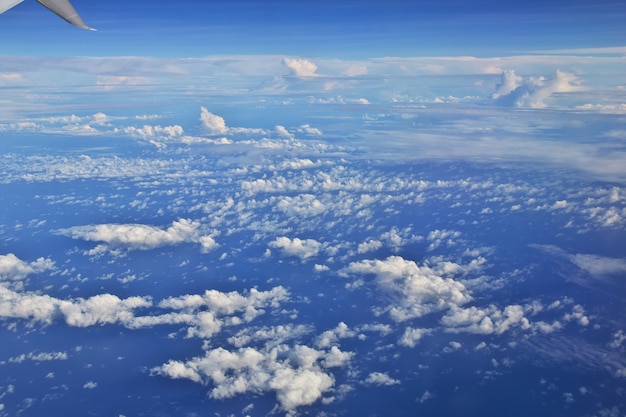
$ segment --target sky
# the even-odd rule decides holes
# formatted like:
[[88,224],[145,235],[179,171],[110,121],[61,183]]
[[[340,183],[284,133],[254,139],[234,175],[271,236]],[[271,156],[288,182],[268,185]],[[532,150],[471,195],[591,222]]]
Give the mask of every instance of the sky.
[[625,283],[626,259],[626,10],[619,1],[240,1],[71,1],[92,32],[74,28],[32,0],[28,0],[0,16],[0,379],[0,416],[133,415],[492,415],[623,417],[626,369]]
[[213,55],[264,54],[292,54],[328,58],[353,58],[395,56],[430,56],[463,55],[482,56],[524,53],[541,50],[623,46],[626,33],[623,23],[626,13],[620,1],[532,1],[518,2],[445,0],[441,1],[338,1],[334,2],[292,1],[161,1],[120,1],[92,2],[76,0],[73,4],[87,23],[97,29],[99,33],[81,33],[64,26],[34,1],[26,1],[2,16],[0,32],[4,39],[12,39],[0,46],[0,55],[15,55],[197,57]]

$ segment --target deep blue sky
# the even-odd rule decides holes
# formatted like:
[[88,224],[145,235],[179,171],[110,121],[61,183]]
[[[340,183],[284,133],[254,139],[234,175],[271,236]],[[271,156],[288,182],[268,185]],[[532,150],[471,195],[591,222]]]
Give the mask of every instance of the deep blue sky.
[[362,1],[344,0],[332,2],[275,0],[270,1],[230,0],[133,1],[121,0],[97,1],[73,0],[74,5],[88,25],[99,29],[96,33],[83,32],[68,25],[47,11],[33,0],[28,0],[0,16],[0,55],[44,55],[193,57],[213,55],[260,54],[281,54],[328,57],[418,56],[474,55],[483,56],[510,54],[542,49],[623,46],[626,42],[626,9],[621,1],[541,1],[507,2],[490,0],[470,1],[453,0],[433,1]]

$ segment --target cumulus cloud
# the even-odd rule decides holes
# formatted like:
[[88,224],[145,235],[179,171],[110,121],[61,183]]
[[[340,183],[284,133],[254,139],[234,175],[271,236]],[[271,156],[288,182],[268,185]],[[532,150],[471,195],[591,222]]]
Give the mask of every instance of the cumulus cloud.
[[35,261],[30,263],[20,259],[15,255],[11,253],[4,255],[0,255],[0,280],[20,280],[25,278],[29,275],[35,273],[40,273],[54,268],[54,262],[49,259],[39,258]]
[[314,349],[307,346],[298,344],[291,346],[282,344],[277,346],[267,345],[263,348],[246,347],[231,351],[222,348],[210,349],[203,356],[184,361],[173,360],[152,369],[152,374],[165,376],[175,379],[188,379],[197,383],[211,384],[210,397],[218,399],[230,398],[240,394],[255,394],[274,392],[281,408],[289,414],[294,413],[298,407],[312,404],[320,399],[333,387],[335,380],[332,374],[326,368],[342,364],[349,359],[349,354],[334,347],[327,351]]
[[322,247],[321,243],[313,239],[304,239],[297,238],[291,239],[284,236],[275,239],[275,240],[269,243],[269,246],[275,248],[280,249],[282,253],[288,256],[299,257],[302,261],[317,255]]
[[427,266],[418,266],[415,262],[407,260],[399,256],[391,256],[384,260],[365,260],[351,263],[346,270],[349,274],[372,274],[376,276],[377,287],[391,298],[394,302],[384,309],[395,321],[403,321],[413,318],[420,317],[435,311],[439,311],[462,305],[470,301],[471,297],[468,290],[463,283],[438,275],[435,270]]
[[502,97],[510,94],[518,88],[522,83],[523,77],[516,75],[514,70],[504,70],[501,75],[501,82],[496,85],[496,91],[491,95],[492,99],[496,100]]
[[408,347],[415,347],[423,337],[433,332],[431,329],[427,329],[417,328],[408,327],[398,342],[400,345]]
[[557,70],[555,74],[552,78],[547,78],[542,76],[525,78],[519,76],[515,74],[514,70],[507,70],[502,73],[501,81],[496,87],[496,91],[492,94],[492,98],[501,104],[512,105],[519,107],[542,108],[548,105],[544,102],[555,93],[569,93],[583,90],[580,78],[573,74],[563,71]]
[[324,213],[327,209],[325,205],[317,199],[314,195],[308,194],[302,194],[294,197],[284,196],[276,198],[276,208],[290,216],[301,217],[318,215]]
[[139,128],[131,126],[123,128],[122,131],[130,136],[145,139],[170,139],[179,137],[183,135],[184,131],[182,127],[178,125],[174,125],[162,127],[158,125],[154,126],[150,125],[145,125]]
[[164,246],[169,246],[184,243],[196,243],[200,245],[203,252],[207,252],[219,246],[210,235],[204,235],[199,231],[200,223],[185,219],[181,219],[173,222],[171,226],[164,230],[154,226],[139,224],[106,224],[79,226],[58,230],[58,233],[72,238],[95,242],[102,242],[106,246],[100,246],[90,253],[97,254],[107,249],[148,250]]
[[305,59],[295,58],[289,58],[287,57],[282,60],[283,65],[289,69],[293,75],[300,77],[316,77],[317,65],[310,61]]
[[139,308],[144,308],[152,305],[151,300],[145,297],[131,297],[123,299],[111,294],[102,294],[85,299],[79,299],[71,301],[61,301],[58,306],[65,318],[66,323],[72,326],[81,327],[117,323],[130,324],[134,318],[133,310]]
[[463,308],[457,307],[450,310],[442,317],[441,321],[446,327],[448,331],[455,332],[464,332],[480,334],[502,334],[513,326],[518,326],[524,329],[530,329],[530,323],[524,314],[524,308],[519,305],[510,305],[501,310],[493,305],[483,308],[474,306],[467,308]]
[[265,312],[266,308],[278,308],[280,303],[289,299],[288,291],[279,286],[267,291],[260,291],[254,288],[244,293],[233,292],[225,293],[214,290],[208,290],[203,294],[194,294],[168,298],[158,302],[155,308],[174,311],[155,315],[137,315],[136,310],[155,307],[150,297],[140,297],[136,296],[123,299],[113,294],[100,294],[87,298],[63,299],[27,292],[17,292],[0,284],[0,320],[12,318],[30,320],[29,325],[35,322],[50,324],[59,319],[64,320],[67,325],[75,327],[87,327],[96,325],[117,324],[132,329],[150,327],[161,325],[181,325],[186,331],[186,337],[210,338],[224,327],[250,322]]
[[200,119],[204,128],[211,134],[226,134],[229,130],[227,126],[223,117],[214,114],[208,111],[205,107],[201,107],[201,112]]
[[388,386],[400,384],[399,380],[392,378],[385,373],[377,372],[371,372],[365,380],[366,384],[382,386]]

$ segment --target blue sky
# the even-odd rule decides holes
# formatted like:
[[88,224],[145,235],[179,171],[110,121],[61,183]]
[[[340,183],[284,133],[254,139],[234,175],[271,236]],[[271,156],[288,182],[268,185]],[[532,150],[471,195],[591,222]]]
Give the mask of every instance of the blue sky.
[[197,57],[213,55],[260,54],[282,54],[327,57],[433,56],[456,55],[490,56],[548,49],[622,46],[626,37],[626,11],[620,1],[547,1],[506,2],[489,0],[473,1],[348,1],[326,2],[276,0],[272,1],[119,1],[96,1],[75,0],[73,4],[87,23],[98,29],[97,33],[84,33],[76,30],[53,16],[33,0],[28,0],[0,17],[0,35],[5,40],[0,48],[0,55],[114,56]]

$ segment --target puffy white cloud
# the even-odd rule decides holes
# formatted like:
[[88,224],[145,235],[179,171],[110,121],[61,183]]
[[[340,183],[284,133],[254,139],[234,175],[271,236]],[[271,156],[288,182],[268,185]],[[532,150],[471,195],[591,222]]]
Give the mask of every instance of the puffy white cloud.
[[287,196],[283,196],[276,198],[276,208],[281,211],[291,216],[301,217],[318,215],[324,213],[327,208],[324,203],[320,202],[314,195],[308,194],[302,194],[294,197]]
[[304,325],[292,325],[288,324],[269,327],[257,328],[259,329],[247,328],[243,329],[227,340],[236,347],[243,347],[255,342],[264,342],[277,345],[282,344],[289,339],[298,338],[311,332],[311,327]]
[[399,380],[392,378],[385,373],[377,372],[371,372],[365,380],[365,384],[384,386],[388,386],[400,384]]
[[293,75],[300,77],[316,77],[317,65],[309,60],[297,58],[289,58],[287,57],[283,59],[282,63],[290,70]]
[[107,224],[79,226],[58,230],[58,233],[72,238],[105,243],[106,247],[97,249],[96,252],[107,249],[148,250],[164,246],[175,245],[183,243],[199,243],[203,252],[207,252],[218,246],[212,237],[208,235],[202,235],[199,230],[200,224],[191,220],[181,219],[173,222],[171,226],[164,230],[154,226],[139,224]]
[[[209,338],[220,331],[224,325],[235,325],[251,321],[263,313],[265,307],[278,308],[281,302],[288,300],[289,292],[280,285],[267,291],[262,291],[252,288],[249,292],[241,294],[237,292],[224,293],[214,290],[208,290],[203,294],[193,294],[167,298],[158,303],[159,308],[166,309],[179,310],[180,312],[169,313],[156,316],[149,316],[135,317],[128,326],[135,327],[149,327],[162,324],[183,324],[187,326],[187,332],[186,337],[192,337]],[[234,344],[246,339],[243,335],[232,340]],[[248,341],[253,337],[248,336]]]
[[501,83],[497,85],[496,91],[492,96],[493,99],[504,104],[514,105],[518,107],[542,108],[546,106],[545,100],[555,93],[567,93],[581,91],[585,90],[580,86],[581,80],[576,75],[563,71],[557,70],[553,78],[537,77],[531,77],[524,79],[516,75],[513,70],[503,71]]
[[427,266],[418,266],[415,262],[406,260],[398,256],[391,256],[384,260],[365,260],[351,263],[345,270],[351,274],[375,274],[377,287],[391,297],[394,302],[385,309],[395,321],[402,321],[422,316],[431,312],[443,310],[462,305],[470,301],[471,297],[464,284],[449,278],[444,278],[438,275],[434,270]]
[[29,275],[35,273],[40,273],[54,268],[54,262],[49,259],[39,258],[35,261],[30,263],[20,259],[15,255],[11,253],[4,255],[0,255],[0,280],[20,280],[25,278]]
[[514,70],[506,70],[502,72],[501,78],[501,82],[496,85],[496,91],[492,95],[492,99],[496,100],[501,97],[506,96],[510,94],[514,91],[521,85],[523,78],[520,76],[516,75]]
[[143,297],[131,297],[123,299],[111,294],[101,294],[85,299],[81,299],[70,301],[60,301],[59,308],[63,314],[67,323],[72,326],[82,327],[86,327],[98,324],[110,324],[115,323],[130,324],[134,318],[133,310],[137,308],[144,308],[152,305],[151,299]]
[[130,136],[137,137],[144,139],[169,139],[179,137],[183,135],[184,131],[182,127],[178,125],[174,125],[162,127],[158,125],[154,126],[149,125],[145,125],[140,128],[129,126],[122,129],[122,131]]
[[[492,304],[484,308],[474,306],[466,308],[456,307],[448,311],[441,319],[441,321],[449,332],[465,332],[479,334],[501,334],[515,327],[525,330],[534,329],[547,333],[553,331],[547,327],[554,327],[540,321],[535,327],[525,315],[528,312],[532,312],[533,306],[510,305],[501,310]],[[555,328],[559,328],[558,324]]]
[[316,346],[322,348],[326,348],[330,346],[334,345],[338,343],[339,339],[344,338],[354,337],[356,334],[356,332],[350,329],[344,322],[340,322],[335,329],[325,331],[316,338]]
[[260,349],[246,347],[231,351],[221,348],[208,350],[203,357],[196,357],[184,362],[172,360],[158,367],[152,368],[152,373],[177,379],[187,379],[199,383],[213,385],[209,394],[211,398],[230,398],[240,394],[274,392],[281,407],[284,411],[291,413],[301,406],[312,404],[320,399],[334,384],[334,377],[324,369],[342,364],[349,360],[349,355],[335,347],[329,351],[317,350],[304,345],[296,345],[292,347],[286,345],[270,346]]
[[224,134],[228,132],[228,128],[223,117],[214,114],[208,111],[205,107],[201,107],[201,112],[200,119],[204,128],[206,128],[210,134]]
[[432,333],[432,329],[414,328],[408,326],[403,334],[399,340],[398,343],[403,346],[410,347],[415,347],[423,337],[431,333]]
[[28,292],[24,293],[16,292],[0,284],[0,319],[13,318],[30,320],[47,324],[52,322],[58,311],[60,300],[46,295],[40,295]]
[[298,129],[298,132],[304,133],[309,135],[318,136],[322,136],[322,132],[319,128],[312,127],[308,124],[303,124],[305,125],[301,125]]
[[370,239],[366,241],[359,244],[357,248],[357,253],[362,254],[370,252],[375,251],[381,248],[383,244],[380,240]]
[[317,255],[322,247],[321,243],[313,239],[304,239],[297,238],[291,239],[284,236],[276,239],[268,244],[270,247],[277,248],[281,250],[285,255],[297,257],[304,260]]
[[619,330],[612,334],[612,340],[609,345],[611,348],[615,349],[619,349],[622,345],[625,340],[626,342],[626,334],[623,330]]

